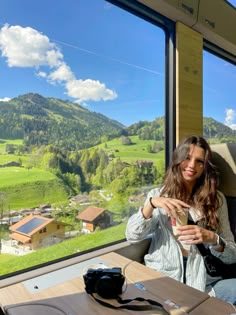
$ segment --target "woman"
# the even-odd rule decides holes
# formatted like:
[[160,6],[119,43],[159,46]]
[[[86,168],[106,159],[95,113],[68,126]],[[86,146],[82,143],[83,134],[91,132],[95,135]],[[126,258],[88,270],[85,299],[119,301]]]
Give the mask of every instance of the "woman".
[[[149,192],[144,207],[130,218],[127,225],[126,234],[127,240],[131,242],[137,242],[151,235],[152,239],[148,254],[144,257],[146,265],[173,278],[199,290],[208,292],[210,296],[215,296],[236,305],[236,279],[230,279],[224,280],[220,277],[212,277],[207,274],[203,259],[197,248],[196,244],[203,244],[210,249],[211,253],[226,263],[236,263],[236,245],[229,225],[227,204],[224,195],[217,190],[217,175],[216,168],[213,164],[210,147],[204,138],[196,136],[192,136],[187,138],[178,145],[173,154],[172,161],[165,175],[163,187],[154,189]],[[171,222],[186,215],[199,224],[187,224],[178,227],[176,234],[174,236]]]

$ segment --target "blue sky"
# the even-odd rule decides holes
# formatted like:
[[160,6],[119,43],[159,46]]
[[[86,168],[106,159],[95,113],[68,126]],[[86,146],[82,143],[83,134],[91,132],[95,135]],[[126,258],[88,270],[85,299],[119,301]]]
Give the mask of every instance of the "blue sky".
[[[99,112],[122,123],[127,126],[140,120],[151,120],[164,115],[164,65],[165,61],[164,32],[157,27],[114,6],[103,0],[42,0],[38,1],[26,0],[0,0],[0,100],[7,100],[20,95],[31,92],[38,93],[44,96],[65,99],[78,103],[93,111]],[[211,117],[236,129],[236,94],[235,90],[236,74],[235,67],[207,53],[204,53],[204,116]]]

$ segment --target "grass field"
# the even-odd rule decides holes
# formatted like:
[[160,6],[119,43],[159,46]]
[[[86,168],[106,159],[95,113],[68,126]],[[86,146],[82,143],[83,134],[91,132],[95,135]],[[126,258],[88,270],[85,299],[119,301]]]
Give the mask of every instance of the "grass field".
[[141,140],[136,136],[130,136],[132,137],[128,137],[132,140],[133,145],[122,145],[122,144],[120,139],[114,139],[110,141],[108,141],[105,145],[104,143],[99,145],[98,147],[100,147],[107,152],[111,154],[111,153],[115,155],[115,157],[119,157],[124,161],[129,163],[134,162],[138,160],[152,160],[155,166],[159,168],[160,167],[164,167],[164,150],[161,151],[157,153],[149,153],[147,150],[148,145],[153,145],[155,141],[153,140]]
[[7,154],[0,154],[0,162],[1,166],[3,164],[5,164],[9,162],[13,162],[11,161],[17,162],[21,161],[22,165],[27,165],[28,161],[31,159],[31,155],[23,155]]
[[18,167],[8,167],[6,168],[0,168],[0,177],[1,179],[0,184],[0,188],[13,186],[21,184],[29,183],[41,181],[47,181],[57,178],[52,173],[39,169],[35,168],[29,169]]
[[17,167],[9,167],[5,168],[0,168],[0,192],[6,192],[7,196],[8,207],[10,207],[10,210],[17,210],[22,208],[31,207],[36,207],[43,203],[54,203],[67,200],[68,197],[65,189],[62,184],[55,175],[51,173],[44,170],[34,168],[28,169]]

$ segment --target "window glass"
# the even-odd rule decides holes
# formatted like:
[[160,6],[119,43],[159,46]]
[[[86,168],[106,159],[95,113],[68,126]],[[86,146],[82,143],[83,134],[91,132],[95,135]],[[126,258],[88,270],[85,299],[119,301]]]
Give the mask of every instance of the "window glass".
[[236,66],[206,51],[204,51],[203,64],[203,105],[204,127],[204,135],[211,143],[230,142],[235,142],[236,136],[236,93],[235,89],[236,75]]
[[236,8],[236,0],[227,0],[227,2],[235,8]]
[[0,14],[0,64],[1,72],[0,93],[0,167],[0,202],[1,236],[0,273],[4,275],[85,250],[123,239],[127,219],[143,202],[147,191],[160,182],[164,169],[164,129],[165,35],[162,29],[103,0],[64,0],[58,1],[2,0]]

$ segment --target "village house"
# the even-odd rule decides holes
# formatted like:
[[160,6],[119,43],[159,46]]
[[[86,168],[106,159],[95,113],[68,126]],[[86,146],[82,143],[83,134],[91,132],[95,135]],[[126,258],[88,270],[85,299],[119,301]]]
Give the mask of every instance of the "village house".
[[19,167],[22,165],[18,162],[14,161],[10,161],[4,164],[0,164],[0,167],[4,167],[2,168],[7,167]]
[[33,250],[51,245],[57,243],[61,241],[65,238],[65,227],[67,224],[60,222],[55,221],[54,219],[43,217],[44,216],[30,214],[15,224],[14,224],[9,228],[11,232],[10,236],[13,240],[17,241],[18,245],[28,247]]
[[76,218],[82,220],[83,227],[82,228],[82,232],[87,233],[93,232],[98,227],[102,229],[104,229],[112,225],[113,223],[113,213],[103,208],[99,208],[94,206],[90,206],[87,208],[79,214]]

